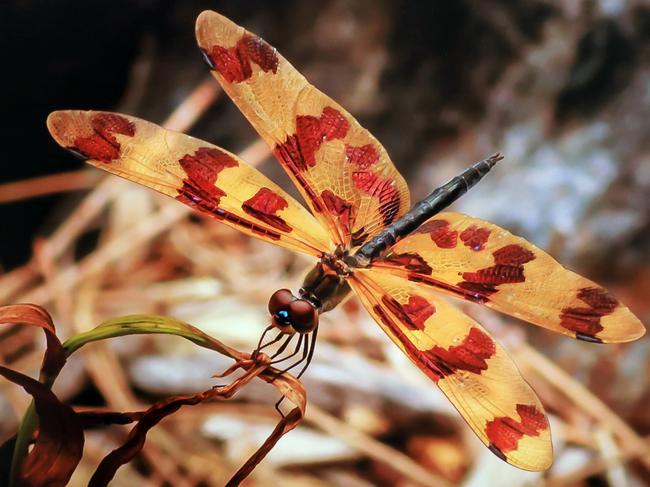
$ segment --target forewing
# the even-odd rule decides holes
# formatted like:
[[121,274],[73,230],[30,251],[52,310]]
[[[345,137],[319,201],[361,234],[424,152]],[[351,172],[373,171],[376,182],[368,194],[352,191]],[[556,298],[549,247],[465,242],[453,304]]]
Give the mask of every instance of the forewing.
[[131,116],[106,112],[69,110],[54,112],[49,116],[47,123],[50,133],[61,146],[74,152],[92,165],[170,196],[193,208],[198,212],[217,219],[247,234],[287,248],[317,256],[333,247],[324,229],[307,210],[266,177],[233,154],[201,140],[165,129],[154,124]]
[[366,308],[389,336],[411,360],[437,384],[462,415],[472,429],[485,445],[500,458],[517,467],[535,471],[548,469],[552,461],[552,449],[548,421],[541,403],[507,354],[478,323],[432,293],[431,289],[413,284],[402,278],[377,270],[356,270],[349,281]]
[[566,269],[546,253],[522,238],[515,236],[494,224],[458,213],[444,212],[433,217],[391,248],[389,253],[373,262],[372,267],[393,273],[425,286],[430,286],[463,298],[484,304],[496,310],[560,333],[591,342],[627,342],[643,336],[645,329],[640,321],[623,305],[606,290],[595,283]]
[[257,131],[273,150],[277,158],[302,193],[316,217],[328,228],[333,241],[344,246],[357,246],[405,213],[410,207],[408,187],[380,143],[337,103],[314,87],[272,47],[260,38],[215,12],[205,11],[198,17],[196,29],[197,40],[216,78]]

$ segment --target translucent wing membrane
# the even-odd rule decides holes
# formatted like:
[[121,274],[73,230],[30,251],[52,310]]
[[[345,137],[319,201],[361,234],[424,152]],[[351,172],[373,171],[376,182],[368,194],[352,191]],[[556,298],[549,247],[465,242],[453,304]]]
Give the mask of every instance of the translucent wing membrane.
[[218,81],[261,136],[269,145],[284,168],[302,193],[316,217],[329,229],[332,241],[346,247],[359,245],[407,211],[410,206],[408,187],[379,142],[339,105],[314,87],[272,47],[260,38],[215,12],[205,11],[198,17],[196,29],[197,40]]
[[154,124],[134,117],[114,113],[90,111],[59,111],[51,114],[47,122],[50,133],[61,146],[73,151],[96,167],[151,188],[176,199],[201,213],[217,219],[247,234],[287,248],[319,257],[333,247],[324,229],[307,210],[261,173],[234,155],[220,148],[195,138],[167,130]]
[[451,401],[483,443],[502,459],[520,468],[537,471],[547,469],[552,461],[552,449],[548,422],[542,405],[507,354],[479,324],[435,295],[430,288],[419,286],[404,279],[378,270],[356,270],[350,280],[351,287],[355,290],[366,308],[389,336],[412,361],[432,379]]
[[625,342],[637,339],[645,333],[643,325],[626,307],[599,285],[564,268],[550,256],[530,243],[489,222],[457,213],[445,212],[434,217],[423,224],[414,232],[393,246],[387,254],[373,262],[372,267],[401,276],[413,282],[484,304],[494,309],[557,332],[591,342]]

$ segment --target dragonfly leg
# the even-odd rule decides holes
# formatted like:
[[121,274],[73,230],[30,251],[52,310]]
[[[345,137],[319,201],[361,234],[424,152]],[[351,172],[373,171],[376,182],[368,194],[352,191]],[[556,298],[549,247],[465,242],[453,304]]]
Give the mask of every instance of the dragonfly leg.
[[[309,339],[305,336],[303,351],[302,357],[297,361],[288,367],[279,372],[276,376],[276,378],[292,369],[302,363],[306,362],[297,377],[300,378],[305,372],[312,360],[314,352],[318,328],[316,328],[312,334],[311,338]],[[284,418],[284,413],[279,409],[286,396],[282,396],[275,405],[275,410]],[[296,347],[296,350],[289,358],[297,353],[299,347]]]
[[287,338],[275,352],[270,356],[271,360],[275,359],[282,354],[292,340],[294,336],[293,334],[287,337]]
[[264,331],[261,336],[256,348],[254,350],[251,355],[251,356],[255,361],[259,353],[265,348],[275,343],[280,340],[283,335],[281,332],[272,340],[266,344],[262,345],[264,339],[266,335],[270,330],[274,328],[274,325],[269,325]]
[[315,328],[311,338],[311,343],[309,349],[309,353],[306,359],[306,363],[305,364],[297,376],[298,380],[302,376],[307,369],[310,364],[312,360],[315,349],[317,334],[318,328]]
[[306,339],[304,335],[300,335],[298,341],[294,350],[291,354],[283,358],[278,359],[270,362],[270,365],[274,365],[285,361],[293,357],[298,354],[302,345],[303,339]]

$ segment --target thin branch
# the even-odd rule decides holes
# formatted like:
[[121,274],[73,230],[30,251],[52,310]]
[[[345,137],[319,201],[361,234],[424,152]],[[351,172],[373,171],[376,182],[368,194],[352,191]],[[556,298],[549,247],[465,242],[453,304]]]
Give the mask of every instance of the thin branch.
[[13,182],[2,184],[0,186],[0,203],[6,203],[63,192],[88,189],[96,185],[101,178],[101,174],[93,170],[83,169],[44,176]]

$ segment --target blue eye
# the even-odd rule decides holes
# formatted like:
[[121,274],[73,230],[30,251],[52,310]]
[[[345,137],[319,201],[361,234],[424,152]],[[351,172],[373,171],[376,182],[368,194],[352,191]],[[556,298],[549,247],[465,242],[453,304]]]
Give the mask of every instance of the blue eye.
[[290,324],[289,315],[289,314],[287,310],[279,310],[276,316],[278,320],[279,321],[285,324]]

